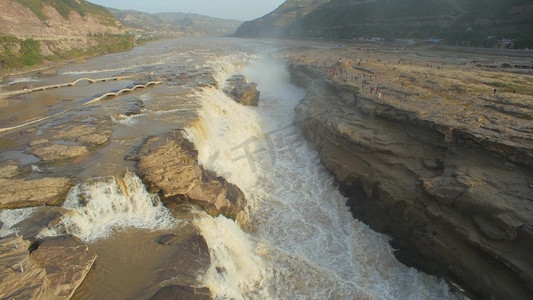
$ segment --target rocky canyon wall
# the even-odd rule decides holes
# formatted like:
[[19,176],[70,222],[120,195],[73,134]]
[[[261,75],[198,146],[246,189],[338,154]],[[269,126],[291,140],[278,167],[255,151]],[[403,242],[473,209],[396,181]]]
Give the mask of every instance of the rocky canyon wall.
[[291,69],[293,82],[307,89],[307,95],[297,107],[296,122],[310,143],[316,147],[323,163],[336,177],[354,216],[368,224],[375,230],[389,234],[397,258],[403,263],[446,278],[464,288],[470,295],[490,299],[527,299],[533,294],[533,218],[531,213],[533,208],[532,150],[502,140],[483,144],[483,137],[474,135],[466,129],[458,130],[431,120],[421,118],[419,114],[399,109],[371,97],[362,97],[355,87],[331,81],[306,66],[293,65]]

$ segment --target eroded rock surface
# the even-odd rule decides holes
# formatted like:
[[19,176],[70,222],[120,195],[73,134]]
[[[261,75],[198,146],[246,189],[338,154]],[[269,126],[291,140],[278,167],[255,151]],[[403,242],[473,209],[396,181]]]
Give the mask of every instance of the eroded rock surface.
[[50,283],[50,288],[54,295],[66,299],[70,299],[76,290],[86,277],[97,257],[95,253],[88,248],[88,246],[80,242],[77,238],[70,236],[61,236],[59,237],[48,237],[39,242],[37,249],[31,253],[32,259],[39,265],[46,270],[46,276]]
[[[0,286],[0,299],[70,299],[75,291],[87,275],[97,256],[83,244],[75,238],[70,236],[47,238],[39,242],[38,246],[30,245],[31,242],[20,237],[11,236],[0,239],[0,275],[2,279]],[[35,249],[30,254],[29,250],[30,246]]]
[[1,162],[0,165],[0,178],[10,178],[14,177],[19,174],[19,170],[17,162],[12,160],[8,160],[10,161]]
[[0,239],[0,272],[1,283],[0,286],[0,299],[49,299],[50,293],[50,282],[46,276],[46,271],[32,260],[29,256],[28,250],[30,242],[22,239],[22,237],[16,237],[11,237]]
[[32,140],[29,144],[31,153],[38,157],[42,160],[48,162],[59,161],[79,157],[88,153],[97,147],[103,145],[109,140],[111,133],[110,121],[106,118],[99,118],[90,122],[83,122],[63,124],[52,126],[46,129],[43,135],[48,138],[40,138]]
[[206,288],[193,288],[201,283],[198,279],[204,277],[211,264],[209,249],[205,239],[194,225],[190,224],[185,224],[173,233],[161,236],[158,241],[159,244],[173,249],[172,257],[167,257],[173,262],[169,265],[168,263],[154,274],[154,278],[162,287],[151,299],[210,299],[210,291]]
[[241,75],[234,75],[226,81],[226,86],[224,89],[225,93],[232,97],[236,102],[246,106],[257,106],[259,101],[260,93],[257,89],[257,83],[248,83],[245,77]]
[[182,132],[176,131],[166,136],[149,138],[143,145],[138,156],[137,173],[147,185],[150,191],[159,194],[163,202],[171,209],[177,205],[185,203],[192,203],[201,206],[210,214],[215,216],[221,214],[233,219],[243,226],[246,222],[246,214],[245,210],[246,202],[243,192],[236,186],[217,176],[198,165],[197,154],[193,144],[183,137]]
[[61,177],[63,178],[46,178],[29,180],[17,179],[4,179],[0,178],[0,189],[2,192],[0,195],[0,209],[7,208],[18,208],[49,205],[59,205],[64,201],[64,197],[70,188],[70,179]]
[[[430,114],[424,114],[387,104],[382,98],[361,95],[356,87],[336,81],[332,81],[304,66],[294,65],[292,71],[294,81],[307,88],[308,94],[297,108],[297,122],[307,139],[315,145],[325,166],[334,174],[341,186],[341,191],[348,196],[352,213],[378,231],[390,234],[397,258],[404,263],[455,281],[475,295],[485,298],[512,299],[528,299],[533,292],[533,262],[531,258],[533,239],[533,208],[532,169],[533,141],[525,135],[520,139],[507,140],[508,136],[491,133],[485,138],[478,127],[469,128],[467,123],[459,129],[450,128],[445,111],[433,119]],[[493,123],[504,131],[507,124]]]

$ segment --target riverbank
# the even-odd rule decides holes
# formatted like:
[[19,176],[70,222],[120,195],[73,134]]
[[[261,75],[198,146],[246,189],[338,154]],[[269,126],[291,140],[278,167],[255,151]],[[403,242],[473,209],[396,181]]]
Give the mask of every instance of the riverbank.
[[[134,37],[127,35],[111,35],[107,36],[88,38],[92,41],[88,44],[95,44],[85,49],[58,50],[55,52],[46,56],[41,54],[40,45],[40,41],[34,41],[37,45],[30,58],[24,56],[23,54],[17,55],[10,50],[4,50],[0,54],[6,63],[0,69],[0,83],[4,83],[9,77],[18,76],[26,74],[48,75],[54,75],[55,70],[60,67],[68,64],[77,63],[83,63],[88,59],[107,54],[132,50],[135,44]],[[11,45],[0,45],[6,47],[18,47]],[[25,41],[18,40],[19,44]],[[25,64],[24,61],[30,61]]]
[[390,234],[396,257],[404,263],[448,279],[476,297],[506,299],[528,299],[533,285],[533,267],[529,259],[529,246],[533,240],[532,196],[533,141],[531,123],[533,117],[532,70],[512,67],[528,64],[529,57],[495,56],[485,53],[456,52],[447,49],[379,47],[375,45],[362,44],[337,47],[305,47],[280,52],[291,65],[292,81],[308,90],[307,95],[297,108],[297,123],[306,137],[318,150],[322,162],[340,183],[340,189],[349,199],[352,214],[378,231]]

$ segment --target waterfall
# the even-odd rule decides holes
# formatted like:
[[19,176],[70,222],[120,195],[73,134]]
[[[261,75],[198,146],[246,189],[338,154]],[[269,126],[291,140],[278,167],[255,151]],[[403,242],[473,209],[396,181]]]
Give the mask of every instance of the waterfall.
[[132,173],[126,173],[123,178],[111,177],[113,176],[95,178],[89,182],[76,185],[69,192],[63,207],[69,210],[53,228],[43,230],[40,236],[53,236],[65,234],[72,234],[87,242],[91,242],[109,236],[113,231],[131,227],[150,230],[165,229],[170,228],[178,222],[170,215],[168,210],[161,203],[157,195],[148,193],[140,178]]
[[[365,224],[353,219],[345,204],[346,200],[339,192],[333,178],[321,164],[317,153],[307,145],[297,128],[293,126],[294,108],[304,95],[304,91],[288,83],[288,72],[281,64],[265,60],[258,61],[238,71],[257,84],[262,97],[258,107],[244,107],[231,100],[218,88],[205,88],[195,94],[202,103],[199,121],[187,129],[188,136],[199,150],[199,161],[207,168],[213,170],[241,188],[248,199],[250,215],[250,232],[245,233],[232,222],[219,217],[215,219],[203,218],[196,221],[210,247],[214,266],[205,280],[217,298],[310,299],[402,299],[455,298],[444,281],[400,264],[393,255],[386,236],[373,232]],[[230,63],[221,59],[220,64]]]

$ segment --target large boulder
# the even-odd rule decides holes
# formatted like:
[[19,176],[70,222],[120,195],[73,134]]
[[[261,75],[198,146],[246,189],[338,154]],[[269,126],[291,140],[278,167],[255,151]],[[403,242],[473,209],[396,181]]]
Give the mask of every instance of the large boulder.
[[246,201],[243,192],[236,186],[208,171],[198,164],[197,153],[193,144],[186,139],[180,131],[175,131],[166,136],[149,138],[142,147],[137,158],[137,173],[143,180],[151,192],[159,194],[166,206],[172,209],[181,204],[188,203],[198,204],[210,214],[214,216],[221,214],[237,221],[240,225],[244,226],[246,222]]
[[224,88],[224,92],[234,99],[236,102],[246,106],[257,106],[259,101],[260,93],[257,89],[257,83],[248,83],[245,77],[241,75],[234,75],[226,81],[226,87]]

